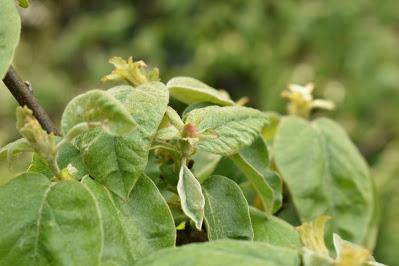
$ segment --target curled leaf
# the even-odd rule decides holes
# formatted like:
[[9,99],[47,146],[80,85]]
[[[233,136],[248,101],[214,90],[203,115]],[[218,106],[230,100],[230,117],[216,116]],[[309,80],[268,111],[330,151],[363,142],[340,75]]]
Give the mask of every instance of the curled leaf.
[[198,230],[201,230],[202,225],[204,217],[205,200],[204,196],[202,192],[201,185],[185,164],[185,160],[183,160],[179,175],[179,180],[177,186],[178,193],[180,197],[182,210],[192,221],[194,221],[195,225]]
[[57,153],[57,150],[55,141],[55,137],[52,133],[48,134],[41,126],[37,120],[33,115],[32,111],[28,107],[24,106],[25,107],[17,107],[17,128],[20,133],[31,145],[34,151],[36,151],[41,157],[47,161],[53,161]]
[[0,149],[0,160],[2,160],[6,158],[10,162],[13,157],[15,157],[21,153],[24,152],[29,152],[33,151],[33,149],[30,143],[24,138],[22,138],[12,142],[5,146]]
[[[93,125],[99,122],[102,123],[102,127],[111,135],[127,135],[137,126],[136,122],[123,105],[123,104],[105,91],[97,90],[92,90],[74,98],[67,106],[63,114],[61,124],[63,134],[67,134],[71,130],[77,125],[85,122]],[[80,131],[75,128],[77,133]]]
[[310,222],[305,223],[298,227],[297,226],[298,233],[299,231],[301,241],[304,247],[316,253],[316,254],[328,257],[329,256],[329,252],[325,244],[324,239],[324,231],[326,222],[331,218],[328,216],[321,216],[316,219]]
[[365,248],[342,239],[339,235],[335,234],[333,236],[333,241],[337,256],[335,266],[365,266],[363,265],[372,266],[383,266],[383,264],[377,263],[371,255],[370,251]]

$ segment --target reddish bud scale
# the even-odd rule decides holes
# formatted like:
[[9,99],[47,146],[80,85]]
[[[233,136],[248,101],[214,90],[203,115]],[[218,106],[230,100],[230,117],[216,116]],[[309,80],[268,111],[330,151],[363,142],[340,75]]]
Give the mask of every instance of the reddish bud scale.
[[193,124],[189,123],[185,125],[183,129],[182,136],[184,137],[195,138],[197,134],[197,129]]

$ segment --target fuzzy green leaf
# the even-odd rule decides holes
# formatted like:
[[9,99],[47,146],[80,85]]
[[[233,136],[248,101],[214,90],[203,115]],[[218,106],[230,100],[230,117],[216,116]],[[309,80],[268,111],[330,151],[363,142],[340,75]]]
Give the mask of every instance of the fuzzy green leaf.
[[[244,160],[250,165],[253,170],[256,170],[258,174],[262,175],[267,184],[272,188],[273,192],[273,214],[281,207],[282,203],[282,181],[279,175],[275,172],[270,170],[269,165],[269,154],[268,149],[265,143],[261,137],[260,137],[251,144],[251,145],[240,150],[239,155]],[[253,184],[253,187],[257,190],[257,186],[254,182],[253,178],[248,177],[249,181]],[[250,172],[246,172],[246,175],[250,175],[251,170]],[[261,199],[264,196],[260,195]],[[261,200],[265,201],[266,199]]]
[[107,92],[99,90],[92,90],[74,98],[66,107],[62,117],[61,125],[63,134],[65,135],[76,126],[85,122],[100,122],[104,124],[104,127],[109,134],[118,135],[125,135],[132,132],[132,131],[137,125],[133,118],[130,115],[127,109],[117,100]]
[[234,103],[226,92],[220,91],[217,90],[196,79],[188,77],[176,77],[168,81],[167,86],[170,92],[171,96],[182,102],[186,104],[191,104],[201,102],[207,102],[223,106],[227,106],[234,105]]
[[116,197],[107,189],[102,185],[94,181],[88,177],[84,177],[82,181],[95,197],[98,203],[102,219],[102,223],[104,230],[104,245],[101,256],[101,262],[105,265],[132,265],[136,260],[162,248],[174,246],[176,237],[174,222],[169,209],[164,199],[156,187],[148,177],[142,176],[138,181],[127,201],[123,201]]
[[352,242],[368,246],[374,242],[374,235],[370,236],[375,230],[368,230],[375,222],[376,213],[374,188],[369,175],[368,167],[358,151],[343,130],[336,124],[330,120],[323,118],[310,122],[294,117],[286,117],[281,120],[276,136],[274,146],[275,162],[290,191],[297,211],[302,222],[312,220],[321,215],[329,215],[333,218],[330,223],[328,236],[332,232],[336,232]]
[[212,176],[202,185],[205,199],[205,219],[209,240],[213,240],[229,238],[234,239],[252,240],[254,233],[252,229],[249,213],[248,204],[239,186],[233,181],[223,176]]
[[113,192],[122,197],[127,198],[134,185],[145,169],[148,159],[148,155],[151,143],[166,111],[169,98],[168,90],[161,82],[152,82],[135,88],[128,86],[117,86],[106,92],[119,100],[138,124],[138,126],[132,133],[127,136],[113,136],[103,132],[94,131],[87,134],[76,143],[81,151],[84,162],[91,176],[104,185]]
[[137,263],[136,266],[169,266],[180,265],[201,266],[205,265],[210,266],[220,266],[224,265],[235,266],[241,266],[245,265],[256,266],[300,266],[300,259],[298,254],[295,250],[269,245],[271,244],[257,242],[230,240],[220,240],[201,244],[190,244],[182,247],[171,249],[165,249],[150,255]]
[[253,187],[256,191],[262,202],[263,208],[268,214],[273,213],[274,195],[273,189],[271,187],[266,181],[265,177],[249,162],[247,161],[245,157],[240,154],[237,154],[231,157],[230,157],[234,163],[244,174],[251,183]]
[[20,17],[17,10],[16,6],[16,2],[13,0],[2,0],[0,3],[0,80],[2,80],[12,62],[14,51],[19,41],[20,35],[21,26]]
[[274,216],[268,215],[256,209],[251,207],[250,210],[252,224],[254,232],[254,240],[257,241],[266,242],[278,246],[292,248],[300,248],[301,246],[299,235],[295,228],[286,222]]
[[201,183],[207,179],[214,171],[222,158],[222,156],[203,151],[199,150],[201,151],[198,151],[193,155],[192,160],[195,162],[192,169],[193,174],[195,175],[200,182]]
[[183,212],[194,222],[197,229],[201,230],[202,225],[204,217],[204,211],[205,201],[201,186],[199,182],[187,167],[183,162],[180,170],[179,177],[177,186],[177,190],[179,195]]
[[0,265],[94,265],[99,265],[99,257],[103,244],[103,233],[98,209],[93,197],[79,182],[71,181],[54,183],[49,181],[47,177],[36,173],[27,173],[16,178],[4,186],[0,187]]
[[259,134],[266,122],[266,116],[261,112],[252,108],[235,106],[222,107],[216,106],[210,106],[203,108],[194,110],[187,114],[185,121],[186,124],[190,123],[196,127],[198,132],[204,132],[207,130],[212,130],[216,136],[215,138],[208,138],[200,140],[197,144],[200,149],[213,153],[223,155],[231,155],[238,152],[242,148],[251,144]]

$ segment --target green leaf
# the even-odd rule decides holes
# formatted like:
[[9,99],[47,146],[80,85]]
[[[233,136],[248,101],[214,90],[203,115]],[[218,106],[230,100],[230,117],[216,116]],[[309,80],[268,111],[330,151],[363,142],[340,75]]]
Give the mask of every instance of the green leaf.
[[330,120],[323,118],[310,122],[294,117],[286,117],[281,120],[275,140],[274,146],[275,162],[291,193],[297,211],[302,222],[312,220],[321,215],[328,215],[332,216],[328,235],[335,231],[352,242],[367,245],[373,240],[369,235],[375,230],[370,230],[370,226],[374,225],[376,213],[374,188],[369,175],[368,167],[358,151],[343,130],[336,124]]
[[8,144],[7,145],[0,149],[0,160],[2,160],[6,158],[10,162],[13,158],[17,157],[20,153],[26,152],[30,152],[34,151],[30,143],[24,138],[22,138]]
[[175,225],[169,209],[164,199],[156,187],[148,177],[142,176],[138,181],[127,201],[122,201],[116,197],[107,189],[102,185],[94,181],[88,177],[84,177],[82,182],[92,193],[96,199],[100,210],[104,232],[104,245],[101,256],[102,263],[106,265],[132,265],[136,260],[154,252],[162,248],[174,246],[176,237]]
[[132,132],[132,131],[137,125],[133,118],[130,115],[127,109],[117,100],[107,92],[99,90],[92,90],[74,98],[66,107],[62,117],[61,125],[63,134],[65,135],[76,126],[82,123],[99,122],[103,123],[106,130],[109,134],[116,135],[126,135]]
[[205,199],[205,220],[209,240],[213,240],[229,238],[234,239],[252,240],[254,235],[249,214],[248,204],[239,186],[233,181],[223,176],[212,176],[205,181],[202,186]]
[[397,265],[397,247],[399,247],[399,223],[396,221],[399,216],[399,195],[399,143],[397,140],[390,143],[379,156],[378,161],[373,170],[373,176],[377,184],[377,188],[379,199],[379,205],[384,207],[379,209],[381,215],[378,231],[378,238],[374,253],[377,260],[389,265]]
[[253,187],[256,191],[262,202],[263,208],[265,212],[269,214],[273,213],[274,195],[273,189],[270,186],[266,181],[263,175],[253,166],[240,154],[237,154],[231,157],[230,157],[237,167],[244,173],[247,178],[251,183]]
[[184,127],[184,124],[182,120],[179,115],[172,107],[168,106],[166,112],[166,116],[171,124],[175,127],[180,130]]
[[[87,174],[87,170],[85,166],[81,155],[78,149],[71,144],[67,143],[62,145],[58,153],[57,162],[60,169],[68,168],[74,176],[79,179],[83,178]],[[35,153],[33,156],[31,164],[28,170],[30,172],[35,172],[40,173],[50,178],[54,177],[54,174],[49,168],[44,160],[43,160]]]
[[14,0],[2,0],[0,3],[0,60],[0,80],[2,80],[7,72],[12,62],[13,57],[15,49],[19,41],[20,35],[21,26],[20,17],[17,10]]
[[251,206],[250,210],[252,225],[254,232],[254,240],[257,241],[266,242],[276,246],[286,247],[293,248],[300,248],[301,246],[299,235],[295,228],[286,222],[274,216],[268,215],[252,207]]
[[0,187],[0,265],[99,265],[99,257],[103,244],[103,233],[98,209],[94,199],[80,183],[75,181],[59,182],[50,182],[47,177],[36,173],[27,173],[16,178],[4,186]]
[[295,250],[273,246],[266,243],[245,241],[229,240],[219,240],[211,242],[199,244],[193,244],[185,245],[181,247],[172,249],[165,249],[150,255],[137,263],[136,266],[164,266],[181,265],[200,266],[204,265],[211,266],[220,266],[224,265],[235,266],[241,266],[245,265],[256,266],[300,266],[300,258]]
[[180,199],[183,212],[194,222],[197,229],[201,230],[202,225],[204,217],[204,211],[205,201],[204,196],[202,192],[201,185],[185,164],[183,160],[179,175],[179,181],[178,179],[177,189]]
[[113,192],[126,199],[133,188],[137,180],[144,171],[147,164],[149,151],[152,141],[165,113],[169,98],[168,91],[162,83],[158,82],[152,82],[135,88],[128,86],[117,86],[106,92],[119,100],[125,107],[137,123],[138,127],[128,136],[120,137],[110,135],[105,132],[91,132],[87,134],[76,143],[82,153],[83,160],[91,176],[104,185]]
[[196,176],[200,183],[204,182],[214,171],[222,158],[221,156],[203,151],[199,150],[201,151],[197,151],[192,157],[192,160],[195,162],[192,168],[192,173]]
[[188,77],[176,77],[168,81],[167,86],[170,92],[171,96],[184,103],[189,104],[201,102],[207,102],[223,106],[227,106],[234,105],[234,103],[226,92],[217,90],[196,79]]
[[[282,181],[279,175],[275,172],[270,170],[269,165],[269,154],[268,149],[265,143],[261,137],[260,137],[251,144],[251,145],[240,150],[239,155],[255,170],[262,175],[267,184],[272,188],[273,192],[273,213],[280,209],[282,202]],[[256,188],[255,184],[252,185]]]
[[213,153],[223,155],[231,155],[238,152],[242,148],[251,144],[256,138],[266,122],[266,117],[262,112],[248,107],[231,106],[227,107],[211,106],[194,110],[187,114],[185,122],[186,124],[191,123],[197,128],[197,132],[204,132],[207,130],[211,130],[218,136],[215,138],[209,138],[201,140],[197,144],[200,149]]

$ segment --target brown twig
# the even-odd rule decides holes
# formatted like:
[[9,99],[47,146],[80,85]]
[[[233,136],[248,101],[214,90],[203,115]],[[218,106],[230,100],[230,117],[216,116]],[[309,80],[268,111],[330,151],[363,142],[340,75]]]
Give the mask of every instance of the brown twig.
[[31,87],[29,83],[24,81],[20,78],[18,74],[11,65],[9,69],[3,80],[4,83],[9,90],[17,101],[21,106],[26,106],[31,109],[34,115],[44,129],[49,133],[53,133],[59,135],[58,130],[54,126],[50,118],[46,112],[41,106],[34,95]]

